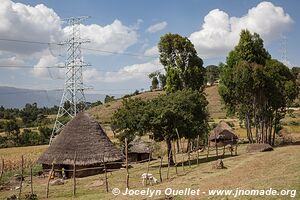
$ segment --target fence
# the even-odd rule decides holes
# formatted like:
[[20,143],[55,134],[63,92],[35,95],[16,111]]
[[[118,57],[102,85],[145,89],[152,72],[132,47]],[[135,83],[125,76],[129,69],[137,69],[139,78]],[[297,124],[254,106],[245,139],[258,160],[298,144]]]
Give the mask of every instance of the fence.
[[[77,187],[78,178],[76,177],[76,173],[84,171],[95,170],[102,170],[103,172],[102,176],[104,180],[103,189],[105,192],[109,192],[109,188],[117,183],[112,181],[114,178],[112,173],[120,171],[120,169],[108,169],[107,166],[109,165],[120,164],[126,167],[124,169],[126,173],[124,177],[118,177],[118,179],[122,178],[125,184],[122,186],[125,188],[131,188],[140,187],[142,179],[141,176],[141,172],[149,174],[151,169],[151,173],[154,177],[158,177],[160,183],[170,180],[170,179],[179,175],[184,175],[188,173],[189,169],[197,167],[202,163],[218,159],[219,156],[212,157],[211,155],[216,155],[210,153],[209,149],[205,151],[198,150],[194,152],[190,151],[184,154],[181,146],[181,153],[176,154],[175,147],[175,143],[172,144],[173,154],[173,159],[174,163],[172,166],[169,161],[171,156],[171,151],[163,160],[163,156],[158,157],[156,160],[152,160],[150,154],[149,158],[141,161],[135,162],[135,168],[130,168],[128,162],[128,148],[127,141],[125,141],[125,158],[126,158],[124,162],[107,162],[109,163],[102,162],[102,164],[96,167],[84,168],[77,169],[76,161],[77,153],[74,151],[73,169],[65,170],[63,171],[72,173],[72,179],[69,180],[72,181],[72,196],[76,197],[78,186]],[[52,164],[52,168],[48,171],[49,173],[46,185],[45,191],[45,197],[49,198],[51,191],[50,182],[52,175],[56,172],[62,172],[62,170],[56,169],[54,168],[54,164]],[[34,193],[34,184],[33,180],[32,167],[30,167],[30,194],[33,195]],[[24,175],[24,157],[22,154],[21,159],[21,177],[25,176]],[[23,178],[21,178],[19,188],[19,199],[22,195]],[[3,158],[1,164],[1,168],[0,181],[4,172],[5,166]],[[144,186],[151,184],[151,180],[146,177]],[[223,150],[223,157],[225,154],[225,148],[221,147]],[[137,166],[141,163],[146,163],[142,166]],[[217,154],[219,148],[217,146],[216,151]],[[230,150],[231,154],[232,156],[232,150]]]

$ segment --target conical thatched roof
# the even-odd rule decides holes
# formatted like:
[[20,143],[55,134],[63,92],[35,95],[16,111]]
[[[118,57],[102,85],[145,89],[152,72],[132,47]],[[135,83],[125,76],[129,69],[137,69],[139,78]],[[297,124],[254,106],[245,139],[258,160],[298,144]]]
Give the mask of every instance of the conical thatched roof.
[[209,140],[214,141],[215,139],[220,140],[229,140],[233,139],[234,140],[238,139],[238,138],[234,133],[232,128],[224,121],[220,121],[220,122],[217,126],[217,127],[213,129],[213,130],[210,134]]
[[128,148],[129,153],[151,153],[152,151],[151,147],[143,141],[140,137],[136,137],[134,140],[129,143],[129,150]]
[[95,164],[103,162],[110,162],[119,160],[123,159],[123,155],[122,155],[120,150],[115,147],[104,132],[100,125],[87,114],[82,112],[77,114],[63,129],[59,135],[54,139],[52,143],[48,148],[41,156],[38,160],[38,163],[51,165],[52,163],[57,164],[62,164],[69,165],[73,164],[74,156],[76,151],[76,165],[88,165]]

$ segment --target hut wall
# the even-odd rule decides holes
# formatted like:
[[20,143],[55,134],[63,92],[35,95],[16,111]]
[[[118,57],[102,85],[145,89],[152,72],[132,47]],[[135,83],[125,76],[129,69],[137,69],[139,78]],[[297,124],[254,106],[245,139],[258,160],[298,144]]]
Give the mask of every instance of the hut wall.
[[129,153],[128,156],[128,161],[131,162],[145,161],[149,159],[149,153]]
[[[94,175],[99,174],[104,172],[103,164],[101,163],[97,164],[87,165],[76,165],[76,170],[80,170],[78,171],[76,171],[76,177],[85,177]],[[73,170],[73,165],[54,165],[54,169],[58,171],[53,175],[60,178],[62,177],[61,169],[62,170],[63,167],[65,170],[66,177],[68,178],[72,177],[73,173],[73,171],[67,171],[69,170]],[[110,171],[110,169],[118,169],[122,167],[122,164],[120,160],[118,163],[107,164],[106,167],[107,167],[107,171]],[[50,165],[43,164],[43,169],[45,173],[49,173],[50,169],[51,171],[52,166]],[[80,169],[90,168],[94,168],[97,167],[103,167],[98,169],[92,169],[82,170]]]

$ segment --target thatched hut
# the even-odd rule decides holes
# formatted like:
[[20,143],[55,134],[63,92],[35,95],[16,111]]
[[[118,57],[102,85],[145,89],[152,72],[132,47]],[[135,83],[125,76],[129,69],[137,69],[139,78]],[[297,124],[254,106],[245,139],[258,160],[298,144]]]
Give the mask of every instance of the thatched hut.
[[234,133],[233,129],[224,121],[220,121],[220,123],[214,128],[210,134],[209,138],[210,146],[215,146],[222,147],[230,144],[231,145],[236,144],[238,139],[238,138]]
[[128,152],[128,158],[129,162],[132,162],[145,161],[149,159],[149,155],[151,160],[151,155],[152,151],[151,147],[143,141],[140,137],[136,137],[133,141],[129,143]]
[[[76,153],[76,169],[88,168],[92,168],[100,166],[106,163],[107,169],[116,168],[120,168],[122,163],[115,164],[111,164],[111,162],[123,161],[123,155],[119,149],[114,146],[99,124],[86,113],[81,112],[76,115],[63,129],[59,135],[57,135],[48,148],[40,157],[37,162],[43,165],[43,169],[48,170],[52,167],[52,163],[54,164],[54,168],[60,170],[64,168],[66,172],[66,176],[69,177],[73,174],[67,172],[73,169],[75,155]],[[76,172],[76,176],[81,177],[97,174],[103,172],[103,169],[92,169],[88,170],[79,170]]]

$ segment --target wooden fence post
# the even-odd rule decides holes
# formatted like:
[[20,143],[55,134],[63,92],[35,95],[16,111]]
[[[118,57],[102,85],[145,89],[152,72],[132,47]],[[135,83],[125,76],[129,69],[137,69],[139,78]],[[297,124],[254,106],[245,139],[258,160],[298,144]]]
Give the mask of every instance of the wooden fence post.
[[191,141],[189,146],[190,146],[188,153],[188,158],[189,168],[191,168],[190,156],[190,152],[192,147]]
[[147,172],[146,185],[147,187],[148,182],[147,184],[148,180],[149,169],[151,158],[151,154],[150,152],[149,157],[147,168]]
[[168,155],[168,161],[167,159],[168,163],[167,175],[167,179],[169,179],[169,175],[170,163],[170,159],[172,150],[171,149]]
[[178,175],[177,167],[176,156],[175,146],[175,142],[173,142],[173,146],[174,152],[173,153],[174,159],[174,163],[176,175]]
[[48,177],[47,183],[46,194],[46,198],[50,197],[49,196],[49,183],[53,173],[54,169],[54,163],[52,163],[52,167]]
[[129,188],[129,176],[128,161],[128,142],[126,137],[125,139],[125,148],[126,162],[126,188],[130,189]]
[[197,166],[199,166],[199,139],[200,139],[198,134],[197,141],[197,149],[196,147],[197,151]]
[[216,133],[215,135],[215,142],[216,154],[217,158],[218,156],[218,149],[217,142]]
[[2,166],[1,170],[0,179],[1,181],[4,171],[4,159],[2,157],[2,163],[1,168]]
[[75,153],[73,163],[73,197],[77,196],[76,195],[76,163],[77,153],[75,150]]
[[19,190],[19,194],[18,199],[21,199],[22,187],[23,180],[24,166],[24,157],[22,154],[21,159],[21,179],[20,184],[19,188],[20,186]]
[[160,178],[160,182],[162,182],[162,176],[161,172],[162,164],[163,157],[161,155],[160,160],[159,173]]
[[209,156],[210,144],[210,140],[208,141],[207,154],[206,158],[207,160]]
[[33,179],[32,166],[30,169],[30,179],[31,191],[31,195],[33,195]]
[[[106,191],[108,194],[109,189],[108,191],[108,181],[107,174],[107,170],[105,162],[104,163],[104,167],[105,177],[105,181]],[[104,159],[103,158],[103,160],[104,160]]]

